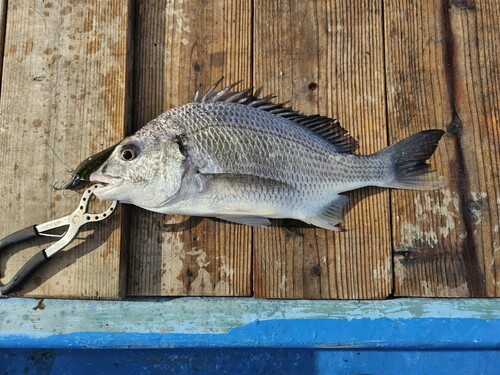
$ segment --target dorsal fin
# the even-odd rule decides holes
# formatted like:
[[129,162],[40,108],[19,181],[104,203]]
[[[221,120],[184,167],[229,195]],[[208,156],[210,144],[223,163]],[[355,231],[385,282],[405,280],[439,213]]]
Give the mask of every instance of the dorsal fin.
[[238,91],[229,91],[239,84],[243,81],[238,81],[223,88],[219,91],[215,91],[224,78],[222,77],[210,87],[205,94],[198,90],[193,99],[194,102],[232,102],[251,106],[290,120],[304,127],[309,129],[335,145],[339,152],[352,153],[357,149],[358,144],[356,140],[350,135],[346,129],[341,126],[337,120],[328,117],[317,115],[305,115],[285,106],[288,103],[272,103],[275,96],[270,95],[259,98],[260,89],[254,93],[253,88],[249,88]]

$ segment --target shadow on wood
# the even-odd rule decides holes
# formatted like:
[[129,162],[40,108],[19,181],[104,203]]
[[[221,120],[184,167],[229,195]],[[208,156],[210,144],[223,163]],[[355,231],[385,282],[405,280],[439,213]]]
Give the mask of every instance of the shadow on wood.
[[[71,284],[77,283],[66,269],[75,263],[81,258],[96,250],[100,246],[107,241],[114,231],[118,229],[118,225],[114,225],[114,229],[109,231],[111,224],[110,222],[106,228],[100,223],[90,223],[85,226],[85,230],[80,232],[76,241],[63,250],[54,255],[49,262],[44,265],[24,282],[16,292],[10,296],[23,296],[26,294],[31,293],[56,275],[62,273],[66,283]],[[15,274],[20,267],[33,256],[49,246],[60,238],[42,237],[17,245],[11,247],[2,253],[2,267],[0,274],[4,276],[8,264],[12,261],[14,267],[18,267],[18,269],[10,269],[4,283],[9,281],[8,277]],[[95,295],[89,295],[83,294],[78,297],[85,298],[99,298],[99,292]],[[64,298],[66,295],[59,295],[55,294],[50,296]],[[95,237],[99,237],[99,242],[91,240]],[[91,272],[89,272],[89,278],[92,279]],[[18,258],[24,259],[24,262]]]

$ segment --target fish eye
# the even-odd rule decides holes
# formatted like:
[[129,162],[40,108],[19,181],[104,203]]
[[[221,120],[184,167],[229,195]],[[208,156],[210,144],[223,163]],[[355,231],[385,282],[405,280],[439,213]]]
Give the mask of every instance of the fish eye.
[[128,146],[124,146],[122,150],[120,152],[120,158],[124,161],[130,161],[134,160],[137,156],[138,154],[138,150],[136,146],[132,145],[126,145]]

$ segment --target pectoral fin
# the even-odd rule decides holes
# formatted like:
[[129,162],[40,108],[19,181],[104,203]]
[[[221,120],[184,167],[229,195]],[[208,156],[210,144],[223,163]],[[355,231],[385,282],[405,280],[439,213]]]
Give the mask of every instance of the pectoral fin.
[[272,225],[269,219],[265,217],[255,216],[243,216],[223,215],[218,215],[217,218],[228,221],[240,224],[249,225],[251,226],[264,227]]
[[275,208],[267,206],[264,204],[251,203],[253,198],[247,198],[248,195],[270,194],[270,193],[287,195],[291,193],[295,188],[284,182],[270,178],[266,178],[258,176],[235,174],[204,174],[207,182],[204,185],[204,193],[210,195],[225,196],[227,201],[235,203],[233,204],[226,204],[225,207],[220,207],[220,213],[213,216],[228,221],[246,225],[262,227],[271,225],[271,221],[267,218],[276,216]]
[[339,225],[343,220],[343,214],[345,207],[348,202],[348,197],[343,195],[338,195],[319,215],[309,218],[308,222],[316,226],[327,229],[337,231],[341,231],[344,229]]

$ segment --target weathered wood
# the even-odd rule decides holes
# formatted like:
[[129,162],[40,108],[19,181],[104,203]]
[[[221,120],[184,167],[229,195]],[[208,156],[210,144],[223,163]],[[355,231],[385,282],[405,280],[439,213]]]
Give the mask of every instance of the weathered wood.
[[[1,0],[0,3],[0,81],[1,83],[2,73],[2,67],[4,51],[5,39],[5,29],[7,17],[7,0]],[[0,92],[1,94],[1,89]]]
[[[251,59],[251,1],[236,2],[228,1],[205,2],[201,1],[180,1],[136,2],[136,13],[134,103],[134,128],[138,129],[148,121],[169,108],[189,102],[200,85],[205,89],[222,76],[226,76],[225,84],[242,79],[250,85]],[[131,208],[128,295],[249,295],[251,291],[251,228],[216,220],[162,215]]]
[[498,296],[498,272],[494,269],[500,258],[498,226],[499,215],[498,188],[498,136],[498,88],[487,83],[499,78],[494,66],[498,65],[499,42],[491,35],[498,35],[498,9],[487,2],[476,2],[476,6],[466,2],[430,1],[413,3],[399,2],[386,2],[385,10],[388,114],[391,142],[423,129],[436,128],[449,129],[432,162],[448,179],[448,184],[444,189],[434,192],[409,192],[397,191],[392,194],[393,231],[395,274],[395,296]]
[[[443,129],[450,120],[450,105],[447,96],[442,34],[439,11],[440,7],[437,2],[423,2],[411,4],[401,1],[385,3],[385,22],[388,117],[390,140],[394,142],[421,130],[436,128]],[[451,182],[442,191],[391,191],[391,204],[393,219],[393,237],[395,272],[395,294],[419,296],[446,295],[465,295],[467,290],[462,272],[463,260],[455,249],[465,228],[458,212],[458,195]],[[449,138],[445,136],[431,162],[449,181],[453,164],[454,150]]]
[[460,213],[465,223],[465,238],[461,248],[465,265],[465,276],[470,294],[474,297],[485,296],[500,297],[500,180],[500,127],[499,123],[500,101],[500,41],[498,37],[500,33],[500,8],[498,2],[493,0],[471,2],[452,2],[451,8],[442,6],[443,23],[447,23],[449,17],[449,30],[444,24],[446,41],[448,46],[448,63],[452,68],[448,73],[448,92],[452,104],[453,117],[447,128],[452,137],[456,152],[456,162],[460,172],[454,182],[458,192]]
[[[34,1],[9,1],[7,21],[0,110],[0,149],[4,157],[0,167],[2,199],[2,214],[0,218],[0,237],[18,229],[66,215],[75,210],[80,194],[66,196],[51,187],[56,180],[68,178],[67,171],[85,157],[119,140],[123,133],[126,102],[126,79],[129,6],[128,0],[105,2],[100,1],[74,2],[56,1],[42,2]],[[66,251],[56,256],[29,280],[20,294],[49,297],[114,298],[120,297],[121,278],[120,265],[120,211],[111,218],[97,226],[89,226],[80,237],[87,237],[85,242],[78,241]],[[10,279],[14,273],[34,253],[44,247],[34,246],[28,249],[16,248],[1,254],[0,268],[3,282]]]
[[[0,1],[0,25],[6,21],[0,100],[0,149],[5,157],[0,164],[0,188],[4,196],[0,236],[32,224],[66,215],[74,209],[80,195],[65,196],[50,187],[54,181],[67,178],[67,171],[85,157],[120,140],[125,129],[136,130],[163,111],[190,101],[198,86],[205,88],[224,75],[226,84],[243,78],[245,85],[263,86],[263,94],[272,93],[304,113],[335,116],[360,142],[360,154],[368,154],[423,129],[438,128],[449,130],[431,161],[450,181],[444,189],[434,192],[393,191],[390,195],[382,189],[365,189],[348,194],[351,200],[345,223],[346,233],[334,233],[287,220],[277,221],[272,228],[254,228],[208,219],[159,215],[129,206],[107,221],[86,230],[78,241],[36,274],[19,294],[48,297],[117,298],[121,295],[251,295],[274,298],[383,298],[392,293],[397,296],[500,296],[500,193],[499,58],[499,8],[495,1],[399,1],[355,2],[346,0],[288,1],[136,1],[132,11],[132,0],[73,2]],[[0,254],[0,282],[5,282],[40,246],[33,245],[20,251],[21,247]],[[133,91],[130,84],[127,60],[133,52]],[[126,47],[134,30],[134,51]],[[124,263],[128,261],[128,277],[125,281]]]
[[[383,55],[382,22],[382,2],[353,2],[347,1],[272,1],[255,1],[254,81],[257,86],[264,85],[264,92],[278,95],[278,101],[290,100],[293,107],[305,113],[329,115],[337,118],[360,142],[360,154],[369,154],[386,146]],[[391,259],[389,234],[388,193],[374,188],[350,193],[350,210],[345,219],[346,233],[336,233],[306,226],[296,222],[282,221],[275,227],[254,230],[254,288],[256,296],[276,298],[384,298],[391,292]]]

